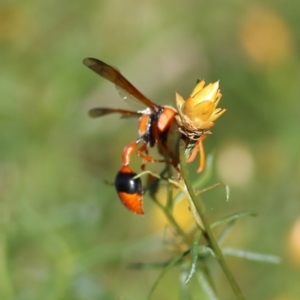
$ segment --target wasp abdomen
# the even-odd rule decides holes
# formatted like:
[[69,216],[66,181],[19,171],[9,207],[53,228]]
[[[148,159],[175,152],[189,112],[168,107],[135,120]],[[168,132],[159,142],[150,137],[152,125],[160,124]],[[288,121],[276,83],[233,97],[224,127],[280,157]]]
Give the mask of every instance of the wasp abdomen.
[[117,174],[115,180],[115,186],[120,199],[125,206],[130,210],[138,214],[144,214],[142,205],[143,191],[142,183],[140,178],[133,179],[137,174],[132,171],[128,166],[122,166],[122,167]]

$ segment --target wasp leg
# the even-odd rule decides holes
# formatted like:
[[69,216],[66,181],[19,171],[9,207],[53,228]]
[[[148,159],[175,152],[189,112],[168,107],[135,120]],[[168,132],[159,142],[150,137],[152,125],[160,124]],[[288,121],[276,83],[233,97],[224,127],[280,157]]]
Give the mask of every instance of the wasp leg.
[[144,159],[145,161],[141,166],[141,168],[144,172],[146,163],[148,163],[167,162],[167,163],[169,162],[164,159],[155,159],[147,154],[148,146],[147,144],[143,144],[142,147],[137,150],[137,155]]
[[137,146],[140,141],[141,140],[137,140],[127,145],[124,149],[122,155],[122,164],[126,166],[127,165],[129,165],[130,159],[133,152]]
[[203,145],[203,141],[206,137],[206,135],[201,135],[199,139],[197,141],[194,147],[190,156],[187,160],[188,163],[192,162],[195,158],[198,151],[199,151],[200,156],[200,160],[199,167],[197,171],[199,173],[203,171],[205,166],[205,153]]
[[192,150],[192,151],[188,159],[187,160],[188,163],[192,162],[196,157],[197,153],[199,149],[198,145],[198,141],[197,141],[193,149]]
[[203,145],[203,141],[206,137],[206,135],[202,135],[197,142],[199,150],[200,158],[199,168],[198,168],[197,172],[199,173],[203,171],[205,166],[205,154]]

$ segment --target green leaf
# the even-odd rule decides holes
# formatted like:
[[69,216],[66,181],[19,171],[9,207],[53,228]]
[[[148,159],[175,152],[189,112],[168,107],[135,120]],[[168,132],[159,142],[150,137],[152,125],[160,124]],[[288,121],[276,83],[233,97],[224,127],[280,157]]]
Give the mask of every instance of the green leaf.
[[[205,169],[201,174],[201,176],[197,176],[197,180],[193,181],[192,184],[195,189],[202,189],[212,177],[213,169],[213,155],[208,155],[207,159],[206,160],[206,165]],[[181,192],[177,194],[173,201],[176,203],[180,201],[187,196],[185,194],[182,190]]]
[[254,216],[258,215],[254,212],[250,211],[243,211],[245,212],[241,212],[230,215],[218,220],[211,224],[211,228],[215,228],[214,227],[224,223],[227,222],[229,222],[228,223],[220,235],[218,239],[218,242],[220,246],[224,241],[233,227],[233,226],[238,219],[242,217],[249,216]]
[[234,221],[240,218],[247,216],[255,216],[259,215],[255,212],[251,211],[243,211],[238,213],[232,214],[230,215],[222,218],[216,221],[211,224],[211,228],[213,228],[221,224]]
[[196,266],[198,258],[198,248],[200,239],[202,232],[200,229],[196,234],[192,245],[191,252],[191,261],[190,270],[185,280],[185,284],[187,284],[190,280],[195,272],[196,268]]
[[228,185],[226,183],[225,185],[226,199],[228,202],[230,195],[230,189]]
[[230,200],[229,199],[229,197],[230,191],[229,186],[221,182],[217,182],[219,183],[216,183],[208,187],[202,189],[196,192],[196,196],[197,195],[204,193],[217,187],[222,185],[225,189],[226,197],[226,201]]
[[187,272],[189,265],[188,267],[187,263],[183,263],[182,266],[180,274],[180,279],[179,277],[180,283],[180,294],[179,299],[182,300],[191,300],[191,296],[190,296],[188,287],[185,283],[187,277],[188,271]]
[[235,219],[231,221],[225,226],[225,227],[218,238],[218,244],[221,245],[225,240],[229,234],[236,222],[236,219]]
[[273,255],[257,253],[245,250],[230,248],[223,248],[222,251],[224,255],[237,257],[247,259],[247,260],[263,262],[270,263],[278,264],[281,262],[281,258],[277,256]]
[[225,274],[232,289],[238,299],[245,299],[238,285],[225,260],[222,252],[213,233],[212,229],[206,215],[205,211],[205,207],[202,201],[196,197],[194,190],[189,177],[189,172],[188,172],[186,160],[184,152],[185,148],[185,141],[180,139],[179,148],[179,153],[180,163],[182,174],[182,178],[186,186],[187,191],[190,195],[191,200],[194,204],[196,210],[201,218],[204,227],[206,232],[207,240],[209,241],[210,245],[213,250],[216,257],[222,269]]
[[196,278],[198,279],[198,283],[201,285],[202,289],[202,290],[205,294],[206,298],[200,298],[203,300],[207,300],[205,299],[212,300],[218,300],[213,288],[210,284],[208,279],[205,275],[204,271],[200,269],[198,271],[197,269]]

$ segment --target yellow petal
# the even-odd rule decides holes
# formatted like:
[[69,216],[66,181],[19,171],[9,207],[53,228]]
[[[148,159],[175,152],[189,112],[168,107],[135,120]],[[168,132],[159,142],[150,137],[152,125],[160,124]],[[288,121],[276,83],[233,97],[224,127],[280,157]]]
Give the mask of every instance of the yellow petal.
[[194,98],[190,96],[189,96],[185,102],[183,108],[182,106],[182,111],[183,113],[189,115],[187,114],[193,113],[195,105],[197,104]]
[[205,81],[203,80],[201,80],[196,86],[193,90],[191,94],[191,97],[195,97],[193,96],[201,91],[199,90],[202,90],[205,84]]
[[183,106],[185,102],[185,101],[182,97],[182,96],[177,93],[175,95],[176,104],[178,111],[182,112],[181,111]]
[[219,81],[217,81],[217,82],[209,84],[196,94],[194,96],[196,103],[200,103],[200,102],[208,100],[211,101],[215,101],[217,95],[219,90],[218,91],[219,85]]
[[219,118],[224,112],[225,114],[226,109],[221,109],[223,110],[217,111],[215,110],[213,115],[212,115],[210,119],[212,122]]
[[208,121],[204,121],[200,119],[196,119],[193,123],[194,128],[196,128],[196,130],[207,130],[211,128],[214,124],[214,123],[209,120]]
[[218,92],[216,96],[216,98],[214,102],[215,103],[215,107],[217,107],[219,102],[220,102],[222,94],[219,92],[219,89]]
[[181,120],[180,116],[176,115],[175,118],[179,126],[183,126],[182,120]]
[[203,121],[207,121],[211,116],[214,110],[214,103],[210,101],[204,101],[195,106],[194,111],[194,115],[198,118],[199,118]]

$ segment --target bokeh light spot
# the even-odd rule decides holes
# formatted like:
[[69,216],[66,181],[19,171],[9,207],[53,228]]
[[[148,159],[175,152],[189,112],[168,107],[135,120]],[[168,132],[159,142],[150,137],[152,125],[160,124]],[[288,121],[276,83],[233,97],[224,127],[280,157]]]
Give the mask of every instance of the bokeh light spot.
[[249,10],[242,18],[239,35],[240,42],[245,52],[253,62],[263,65],[275,65],[284,61],[290,56],[293,48],[293,40],[291,30],[282,17],[274,11],[270,9],[260,7],[256,7]]
[[254,166],[253,157],[249,149],[245,145],[236,143],[225,146],[221,151],[217,160],[217,170],[221,179],[227,184],[231,186],[243,186],[249,183],[253,176],[254,170]]
[[299,266],[300,266],[300,217],[298,217],[298,218],[294,223],[291,228],[289,236],[288,244],[289,250],[288,248],[289,254],[289,256],[292,262]]

